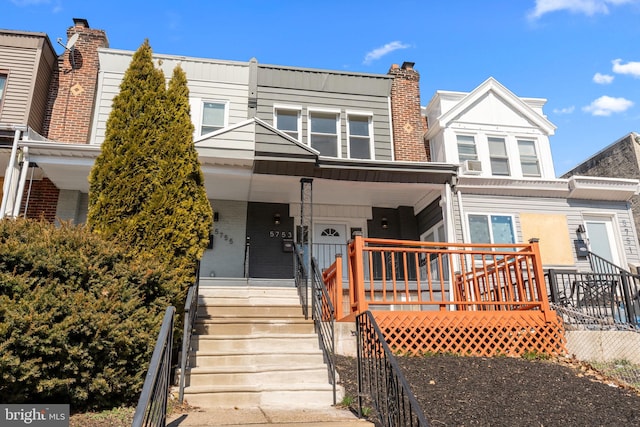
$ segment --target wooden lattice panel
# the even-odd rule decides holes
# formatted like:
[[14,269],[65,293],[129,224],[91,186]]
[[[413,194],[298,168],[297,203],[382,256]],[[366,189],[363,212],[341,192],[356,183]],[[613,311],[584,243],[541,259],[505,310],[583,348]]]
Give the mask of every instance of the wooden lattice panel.
[[451,353],[474,356],[494,356],[501,355],[518,356],[528,352],[552,355],[561,355],[566,353],[564,330],[562,323],[554,311],[549,314],[550,323],[546,321],[541,311],[511,312],[472,312],[468,311],[448,312],[377,311],[372,313],[392,350],[413,355],[428,353]]

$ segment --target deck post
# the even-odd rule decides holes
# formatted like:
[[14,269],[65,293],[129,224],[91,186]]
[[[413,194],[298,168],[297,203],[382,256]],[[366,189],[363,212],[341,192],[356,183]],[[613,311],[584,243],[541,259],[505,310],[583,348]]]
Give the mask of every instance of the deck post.
[[352,262],[353,274],[352,283],[349,284],[354,288],[355,308],[352,304],[351,311],[359,314],[368,310],[368,304],[365,299],[364,284],[364,239],[361,232],[354,233],[352,244],[353,246],[353,251],[351,261]]
[[553,319],[550,319],[550,306],[546,290],[544,275],[539,247],[539,238],[531,238],[529,241],[533,255],[532,259],[533,263],[533,267],[538,296],[540,300],[541,308],[545,321],[549,322]]

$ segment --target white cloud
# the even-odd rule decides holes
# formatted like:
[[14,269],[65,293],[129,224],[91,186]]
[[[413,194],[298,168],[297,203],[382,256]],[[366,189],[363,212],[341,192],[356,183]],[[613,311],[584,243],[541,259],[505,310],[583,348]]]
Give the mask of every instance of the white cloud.
[[595,100],[588,106],[582,107],[583,111],[590,113],[595,116],[609,116],[613,113],[620,113],[625,111],[633,106],[633,102],[624,98],[617,98],[606,96],[602,96]]
[[615,73],[632,75],[633,77],[640,78],[640,62],[627,62],[626,64],[622,64],[622,59],[616,59],[612,61],[613,66],[612,71]]
[[369,64],[375,60],[379,59],[387,54],[399,49],[405,49],[411,46],[408,44],[404,44],[399,41],[394,41],[389,43],[388,43],[381,47],[375,49],[367,53],[363,62],[365,64]]
[[604,84],[602,85],[610,84],[614,80],[614,76],[609,75],[605,74],[602,74],[598,72],[593,76],[593,82],[599,84]]
[[553,110],[553,113],[558,114],[570,114],[574,112],[575,108],[575,106],[571,106],[569,107],[561,108],[559,109],[557,108]]
[[534,10],[529,13],[529,18],[535,20],[548,13],[566,10],[573,13],[581,13],[590,16],[597,14],[609,14],[609,6],[616,6],[624,4],[637,2],[637,0],[536,0]]

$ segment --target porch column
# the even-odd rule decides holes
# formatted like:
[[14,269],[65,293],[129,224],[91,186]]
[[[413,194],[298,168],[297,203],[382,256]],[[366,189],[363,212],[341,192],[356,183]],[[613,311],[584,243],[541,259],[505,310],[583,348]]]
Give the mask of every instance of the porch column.
[[303,253],[308,253],[306,271],[307,269],[307,281],[311,276],[312,272],[311,267],[311,262],[313,255],[312,237],[313,235],[312,229],[313,219],[313,208],[312,187],[313,179],[309,178],[303,178],[300,180],[301,186],[301,209],[300,216],[301,234],[299,243],[301,244]]

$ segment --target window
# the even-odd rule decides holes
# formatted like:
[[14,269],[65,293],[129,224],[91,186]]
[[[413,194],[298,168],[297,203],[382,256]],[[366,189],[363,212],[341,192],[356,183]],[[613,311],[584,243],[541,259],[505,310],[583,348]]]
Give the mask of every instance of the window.
[[204,101],[202,105],[202,118],[200,130],[200,135],[202,135],[216,131],[225,127],[226,125],[226,117],[227,103],[225,102]]
[[5,74],[0,74],[0,103],[2,102],[3,98],[4,91],[6,83],[7,77],[7,75]]
[[472,244],[473,243],[506,244],[511,244],[515,243],[515,236],[513,226],[513,216],[502,215],[468,214],[468,218]]
[[372,159],[371,136],[371,116],[348,115],[348,133],[349,141],[348,154],[350,158],[361,159]]
[[537,177],[541,176],[538,159],[535,146],[535,142],[530,140],[518,140],[518,147],[520,156],[520,160],[522,171],[523,176],[533,176]]
[[333,157],[338,157],[338,132],[339,114],[335,113],[321,112],[309,112],[310,128],[310,143],[311,147],[319,151],[322,156]]
[[488,142],[492,174],[497,175],[510,176],[509,163],[506,149],[505,138],[488,137]]
[[301,118],[300,111],[295,109],[276,108],[274,115],[274,123],[275,127],[297,140],[300,140],[300,122]]
[[462,163],[467,160],[476,160],[478,159],[474,137],[475,136],[461,135],[457,135],[457,139],[458,151],[459,162]]

